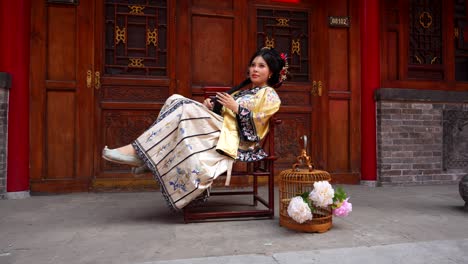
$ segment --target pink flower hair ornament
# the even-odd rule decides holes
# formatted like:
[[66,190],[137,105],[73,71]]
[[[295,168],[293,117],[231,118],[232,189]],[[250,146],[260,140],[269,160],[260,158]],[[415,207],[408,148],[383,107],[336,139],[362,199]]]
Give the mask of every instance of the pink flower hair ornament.
[[284,61],[284,65],[279,75],[280,75],[279,80],[280,83],[286,80],[289,72],[288,71],[288,67],[289,67],[287,59],[287,54],[283,53],[280,54],[282,60]]
[[287,80],[289,72],[288,71],[288,67],[289,67],[287,59],[287,54],[283,53],[281,53],[280,56],[283,61],[284,61],[284,65],[283,67],[279,73],[279,77],[278,82],[277,84],[273,86],[273,88],[277,88],[281,86],[283,82],[283,81]]

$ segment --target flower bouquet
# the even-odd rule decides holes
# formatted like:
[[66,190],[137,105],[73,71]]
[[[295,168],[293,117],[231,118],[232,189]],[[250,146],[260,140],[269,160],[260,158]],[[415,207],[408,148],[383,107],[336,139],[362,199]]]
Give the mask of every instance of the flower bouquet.
[[335,192],[331,185],[328,181],[318,181],[313,184],[313,190],[304,192],[301,194],[292,198],[287,208],[288,216],[298,223],[300,224],[313,219],[314,212],[320,213],[321,209],[327,209],[331,207],[333,216],[343,217],[348,215],[352,210],[352,204],[348,202],[349,199],[344,190],[339,186]]
[[313,169],[303,170],[290,169],[281,172],[279,189],[280,195],[280,225],[287,228],[303,232],[318,232],[320,233],[328,231],[332,226],[332,216],[345,217],[352,211],[352,205],[349,201],[349,198],[343,188],[339,187],[335,190],[329,182],[331,178],[330,174],[326,171]]

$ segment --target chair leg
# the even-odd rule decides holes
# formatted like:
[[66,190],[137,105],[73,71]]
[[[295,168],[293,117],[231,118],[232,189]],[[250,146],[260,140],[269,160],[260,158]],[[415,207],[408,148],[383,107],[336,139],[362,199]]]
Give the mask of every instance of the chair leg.
[[268,187],[269,205],[269,209],[273,212],[271,216],[271,218],[273,218],[274,210],[274,169],[273,162],[269,162],[269,171],[270,173],[268,177]]
[[[257,206],[258,204],[257,198],[258,194],[258,176],[254,173],[252,174],[253,180],[253,198],[253,206]],[[251,170],[253,171],[256,169],[254,168]]]

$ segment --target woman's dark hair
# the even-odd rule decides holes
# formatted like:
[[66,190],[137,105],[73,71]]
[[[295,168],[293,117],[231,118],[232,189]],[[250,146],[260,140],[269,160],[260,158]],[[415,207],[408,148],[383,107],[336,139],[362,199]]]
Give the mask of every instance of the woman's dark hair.
[[[264,59],[272,73],[271,78],[268,79],[267,82],[268,85],[275,88],[279,88],[282,84],[282,80],[280,80],[280,73],[285,65],[285,61],[281,57],[279,52],[272,48],[262,48],[255,53],[251,58],[249,62],[249,67],[253,61],[256,57],[260,56]],[[235,92],[249,84],[252,83],[249,77],[243,81],[238,85],[233,87],[225,93],[231,94]],[[213,112],[220,114],[221,112],[222,106],[216,99],[214,102]]]

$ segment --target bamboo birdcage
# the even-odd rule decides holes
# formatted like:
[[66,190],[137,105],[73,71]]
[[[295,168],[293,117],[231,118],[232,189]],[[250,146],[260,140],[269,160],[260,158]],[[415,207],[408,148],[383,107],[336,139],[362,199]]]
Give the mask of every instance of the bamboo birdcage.
[[[324,208],[317,207],[313,212],[313,218],[303,223],[298,223],[289,216],[287,210],[289,203],[293,197],[300,195],[306,191],[312,191],[314,183],[318,181],[330,181],[331,177],[329,173],[325,171],[315,169],[310,157],[306,153],[307,140],[306,136],[303,136],[304,142],[304,149],[302,149],[301,155],[297,157],[297,163],[293,164],[292,169],[285,170],[280,173],[279,197],[280,201],[280,225],[293,230],[305,232],[318,232],[320,233],[328,231],[332,225],[332,211],[331,206]],[[300,169],[297,167],[305,165],[308,169]]]

